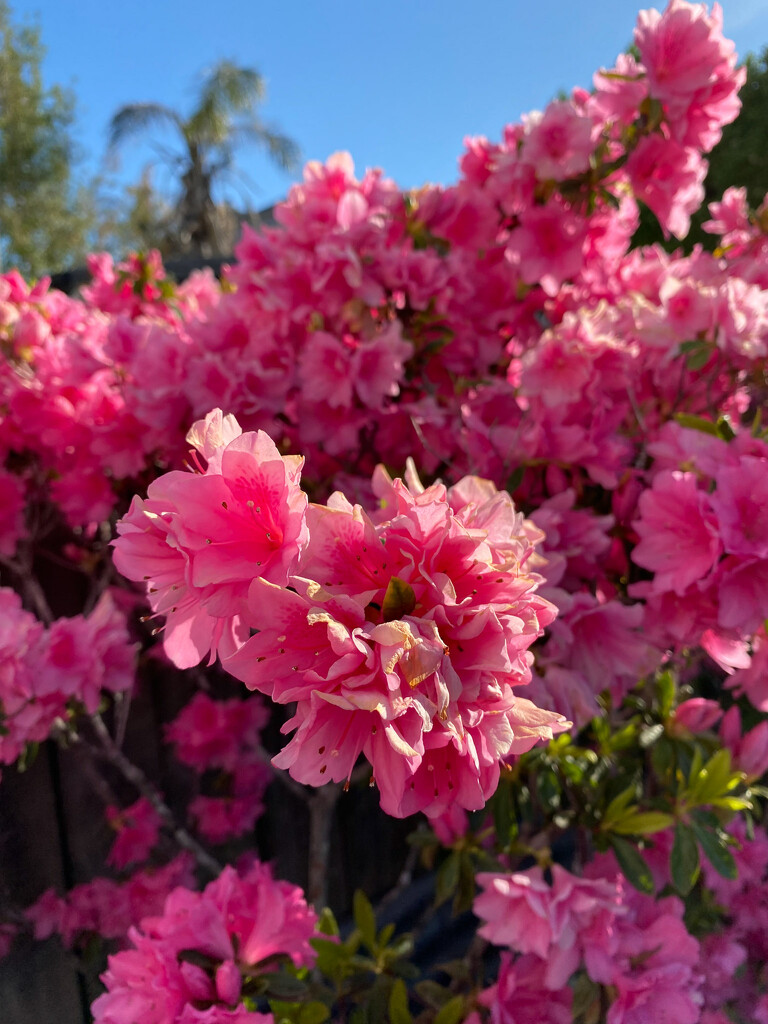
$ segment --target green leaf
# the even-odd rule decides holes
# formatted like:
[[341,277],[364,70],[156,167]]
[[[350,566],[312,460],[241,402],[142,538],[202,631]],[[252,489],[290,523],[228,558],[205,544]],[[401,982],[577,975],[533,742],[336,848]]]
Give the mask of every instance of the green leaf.
[[[323,1003],[315,1001],[304,1004],[274,999],[269,999],[269,1005],[277,1024],[323,1024],[330,1016],[329,1008]],[[258,1012],[258,1003],[248,999],[248,1009]]]
[[622,872],[630,883],[641,892],[648,894],[653,893],[654,889],[653,877],[648,866],[637,847],[628,841],[618,836],[612,834],[608,837]]
[[40,742],[34,741],[26,744],[21,754],[16,763],[16,768],[19,773],[23,773],[31,768],[38,756],[40,748]]
[[599,1004],[601,990],[599,985],[591,980],[586,973],[582,973],[577,976],[573,990],[573,1000],[571,1011],[573,1019],[577,1020],[591,1008],[596,1000]]
[[396,938],[388,947],[388,953],[393,957],[398,958],[408,957],[413,952],[414,944],[413,936],[409,933],[404,933]]
[[660,714],[662,718],[666,719],[671,712],[674,702],[676,691],[676,684],[674,676],[671,672],[667,670],[659,673],[656,682],[656,688]]
[[450,992],[443,986],[429,979],[425,979],[417,984],[415,989],[418,996],[425,1004],[433,1009],[438,1010],[448,1002],[450,998]]
[[303,1005],[299,1011],[298,1018],[298,1024],[321,1024],[330,1018],[330,1009],[324,1004],[317,1001],[313,1001]]
[[189,948],[180,950],[177,955],[177,959],[182,962],[186,962],[207,971],[213,968],[217,965],[216,959],[210,955],[193,948]]
[[471,856],[467,849],[460,852],[459,863],[459,878],[453,902],[453,914],[458,915],[471,909],[475,894],[475,874]]
[[703,343],[699,349],[690,352],[686,359],[686,366],[688,370],[695,371],[701,369],[707,365],[710,361],[714,351],[712,347]]
[[651,749],[651,762],[655,773],[661,780],[665,779],[672,769],[674,761],[674,748],[672,744],[666,737],[662,737]]
[[525,465],[518,465],[508,478],[506,486],[506,490],[511,494],[520,487],[523,481],[525,473]]
[[393,923],[389,923],[380,930],[377,941],[378,948],[382,949],[387,947],[395,931],[395,926]]
[[728,418],[724,416],[720,416],[717,421],[718,436],[727,442],[729,442],[734,439],[736,435],[732,427]]
[[732,781],[735,777],[737,784],[740,779],[739,773],[731,773],[731,758],[730,751],[726,748],[719,748],[695,775],[693,767],[689,779],[689,785],[685,798],[689,805],[706,804],[728,792],[734,786]]
[[329,939],[316,938],[310,939],[310,944],[317,954],[316,964],[319,971],[330,977],[337,977],[349,960],[350,952],[346,945]]
[[435,1016],[433,1024],[458,1024],[463,1019],[465,1012],[465,999],[461,996],[456,996],[449,1000],[439,1011]]
[[317,929],[321,934],[331,936],[339,936],[340,932],[336,919],[330,908],[326,907],[320,913],[318,921]]
[[717,437],[718,433],[717,424],[702,417],[690,414],[683,413],[679,413],[674,416],[674,420],[682,427],[695,430]]
[[400,979],[396,979],[391,990],[389,1001],[389,1014],[390,1024],[412,1024],[413,1019],[409,1009],[407,989],[405,983]]
[[266,994],[276,999],[286,1001],[295,1001],[303,999],[307,993],[307,987],[304,982],[292,975],[284,973],[269,973],[261,976],[266,985]]
[[754,804],[748,799],[743,797],[727,796],[722,796],[711,801],[711,806],[724,808],[730,811],[737,812],[745,810],[751,810]]
[[670,870],[673,883],[680,894],[686,897],[696,883],[700,870],[698,846],[695,833],[691,827],[679,821],[675,827],[674,840],[670,858]]
[[453,896],[458,887],[460,874],[460,854],[454,850],[438,868],[436,879],[436,892],[435,901],[438,906]]
[[645,812],[635,812],[629,814],[609,826],[611,831],[624,835],[650,835],[668,828],[674,823],[674,817],[668,813],[651,811]]
[[364,892],[358,889],[354,892],[353,903],[353,915],[355,923],[368,949],[372,951],[376,948],[376,924],[374,912],[370,902]]
[[606,809],[603,819],[604,826],[623,817],[631,802],[636,798],[637,786],[633,783],[611,800]]
[[703,851],[713,868],[723,877],[733,880],[738,877],[738,869],[734,858],[727,846],[727,841],[720,831],[712,831],[699,823],[698,816],[694,813],[691,817],[692,826]]
[[382,621],[388,622],[400,619],[412,613],[416,605],[416,598],[413,588],[400,578],[393,576],[390,580],[383,599],[382,608]]

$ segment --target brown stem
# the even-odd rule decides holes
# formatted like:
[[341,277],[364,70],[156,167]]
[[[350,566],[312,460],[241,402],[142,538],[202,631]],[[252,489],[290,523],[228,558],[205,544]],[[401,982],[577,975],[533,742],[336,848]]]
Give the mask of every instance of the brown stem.
[[223,866],[188,832],[178,824],[174,815],[156,788],[139,767],[129,760],[115,743],[100,715],[94,714],[90,718],[104,757],[121,772],[124,777],[135,786],[140,793],[147,798],[157,812],[164,824],[172,833],[179,846],[191,852],[200,867],[215,877],[221,873]]
[[27,604],[34,610],[38,618],[48,627],[55,620],[42,587],[32,572],[32,558],[30,552],[26,552],[23,557],[16,559],[4,558],[0,557],[0,564],[5,565],[15,576]]
[[310,819],[309,855],[307,899],[319,912],[328,904],[328,871],[330,856],[331,832],[335,807],[341,792],[341,787],[337,784],[328,784],[316,790],[308,799]]

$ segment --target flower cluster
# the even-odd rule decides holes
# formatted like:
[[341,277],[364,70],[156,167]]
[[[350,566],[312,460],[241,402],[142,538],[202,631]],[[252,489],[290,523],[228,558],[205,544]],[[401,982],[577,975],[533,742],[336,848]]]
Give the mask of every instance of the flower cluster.
[[0,757],[0,764],[10,764],[17,760],[27,745],[45,740],[57,722],[66,720],[80,706],[89,712],[96,712],[103,691],[117,693],[130,690],[134,682],[135,651],[129,641],[125,618],[107,591],[89,615],[55,619],[46,630],[32,613],[25,610],[18,595],[10,588],[0,588]]
[[182,853],[160,868],[145,868],[136,872],[124,882],[102,877],[75,886],[62,898],[52,889],[46,890],[25,912],[25,916],[32,924],[36,939],[45,939],[57,933],[67,949],[82,944],[90,937],[95,936],[125,942],[130,929],[147,916],[160,913],[169,894],[179,886],[190,886],[194,884],[194,866],[189,853]]
[[228,867],[199,894],[182,887],[171,892],[160,915],[146,918],[129,934],[134,947],[110,957],[109,968],[103,979],[108,990],[92,1004],[95,1024],[127,1024],[139,1018],[149,1024],[269,1024],[273,1016],[252,1012],[242,1003],[248,981],[285,960],[297,966],[311,965],[315,956],[308,942],[315,932],[316,918],[296,887],[273,879],[267,866],[255,862],[241,874]]
[[[682,919],[683,903],[674,896],[656,900],[630,888],[610,857],[595,860],[584,878],[575,877],[561,867],[554,866],[552,885],[545,882],[540,868],[512,874],[479,874],[478,880],[485,890],[475,901],[474,910],[485,923],[478,932],[491,941],[525,955],[514,967],[528,966],[524,976],[536,978],[541,990],[560,994],[554,1005],[569,1004],[571,994],[567,987],[571,975],[582,966],[590,980],[611,992],[608,1024],[641,1024],[653,1020],[695,1024],[700,1018],[702,976],[699,969],[700,945],[687,931]],[[493,998],[494,1005],[507,998],[496,991]]]
[[268,720],[268,711],[260,699],[216,701],[199,692],[182,710],[166,730],[166,739],[174,744],[178,760],[192,769],[199,776],[212,770],[216,773],[215,784],[216,795],[199,795],[194,798],[189,809],[202,835],[210,842],[219,843],[230,837],[240,836],[250,830],[264,810],[263,796],[273,776],[261,747],[260,732]]
[[[178,645],[180,615],[206,614],[208,636],[222,636],[235,610],[246,628],[258,631],[230,652],[218,646],[225,669],[279,703],[297,703],[295,718],[286,726],[297,734],[274,761],[300,781],[313,785],[348,779],[361,752],[370,761],[386,812],[401,817],[419,810],[438,815],[453,801],[469,809],[481,808],[496,787],[502,762],[570,725],[559,715],[541,710],[514,690],[530,681],[530,647],[554,617],[556,608],[535,593],[538,579],[524,568],[541,534],[516,511],[508,494],[477,478],[465,478],[449,491],[441,484],[424,489],[415,478],[412,489],[379,471],[373,482],[384,509],[373,519],[338,493],[325,506],[309,505],[265,434],[239,433],[234,419],[226,424],[237,436],[230,442],[220,429],[226,422],[217,410],[190,432],[208,463],[205,473],[173,473],[153,483],[146,504],[136,500],[119,528],[115,562],[125,574],[148,581],[152,603],[159,612],[173,600],[164,650],[183,667],[189,650]],[[194,494],[199,504],[180,498]]]

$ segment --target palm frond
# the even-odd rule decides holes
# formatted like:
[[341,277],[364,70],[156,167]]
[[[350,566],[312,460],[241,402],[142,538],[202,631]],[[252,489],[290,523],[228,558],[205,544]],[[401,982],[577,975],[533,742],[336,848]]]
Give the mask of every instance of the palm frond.
[[182,125],[177,114],[171,109],[161,104],[147,102],[141,103],[127,104],[119,109],[113,116],[110,122],[109,131],[108,152],[113,153],[128,137],[143,133],[157,124],[171,124],[181,131]]
[[230,134],[229,144],[233,147],[240,143],[254,143],[266,149],[273,161],[283,170],[289,172],[297,168],[301,160],[301,151],[296,141],[284,134],[269,127],[258,119],[254,118],[246,122],[242,122],[234,126]]
[[222,60],[210,71],[206,77],[197,107],[185,123],[186,132],[209,145],[219,145],[227,138],[232,126],[233,115],[253,110],[265,97],[265,86],[263,78],[255,69],[241,67],[232,61]]

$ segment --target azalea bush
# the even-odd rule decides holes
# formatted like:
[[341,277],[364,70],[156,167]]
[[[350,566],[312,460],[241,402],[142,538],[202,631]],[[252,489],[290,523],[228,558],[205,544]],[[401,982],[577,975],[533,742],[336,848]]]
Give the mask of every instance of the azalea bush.
[[[457,185],[404,192],[376,170],[357,179],[348,154],[312,164],[276,211],[278,227],[246,232],[221,282],[202,272],[175,286],[154,254],[91,258],[92,282],[74,299],[11,272],[0,277],[0,493],[0,763],[24,766],[46,739],[85,751],[123,777],[133,799],[104,803],[115,836],[103,877],[5,911],[4,950],[24,931],[80,951],[97,936],[110,956],[92,1012],[98,1024],[320,1024],[324,1021],[460,1024],[606,1024],[768,1022],[768,839],[764,825],[768,742],[768,431],[763,423],[768,345],[768,206],[749,210],[743,190],[731,189],[709,209],[719,248],[686,256],[631,245],[642,204],[653,212],[667,236],[683,237],[704,196],[705,156],[738,113],[743,76],[717,7],[673,0],[665,11],[640,12],[632,50],[571,95],[503,129],[501,140],[467,139]],[[412,953],[430,912],[407,935],[384,923],[366,893],[328,911],[328,822],[360,786],[375,789],[383,815],[411,820],[414,832],[396,893],[432,877],[435,906],[474,916],[461,959],[416,968]],[[167,745],[192,782],[193,797],[180,809],[124,752],[125,720],[136,688],[181,685],[193,694],[165,729]],[[272,786],[308,805],[310,854],[305,892],[260,861],[254,831]],[[82,581],[60,616],[42,567],[50,559]]]

